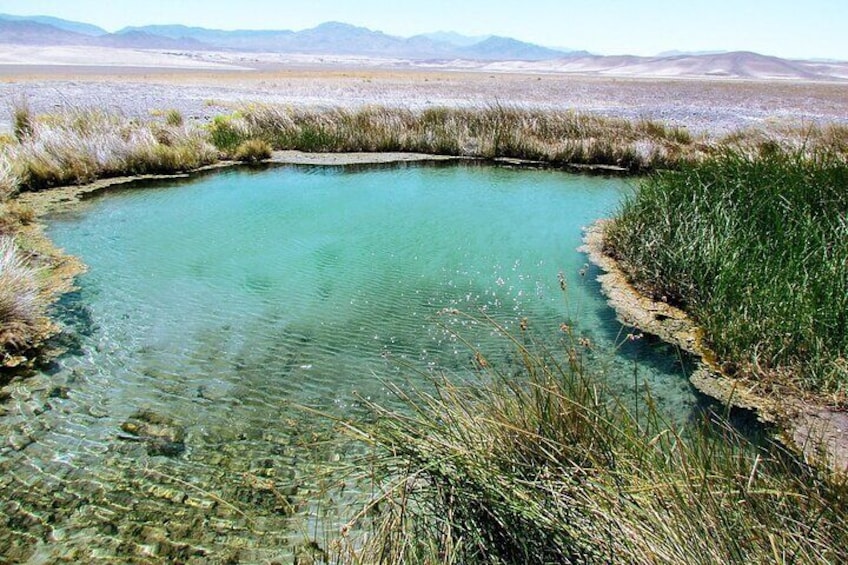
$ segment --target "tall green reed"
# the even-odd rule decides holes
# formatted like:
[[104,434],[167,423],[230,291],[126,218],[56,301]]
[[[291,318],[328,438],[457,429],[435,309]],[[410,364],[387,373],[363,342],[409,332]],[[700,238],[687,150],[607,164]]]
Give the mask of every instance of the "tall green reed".
[[754,155],[730,150],[679,171],[656,174],[643,182],[638,192],[625,203],[606,235],[607,251],[621,260],[637,284],[654,295],[684,306],[704,329],[710,346],[721,359],[740,364],[748,371],[762,378],[774,377],[785,384],[788,379],[807,390],[844,393],[848,388],[848,187],[848,163],[843,155],[831,151],[787,152],[773,146]]

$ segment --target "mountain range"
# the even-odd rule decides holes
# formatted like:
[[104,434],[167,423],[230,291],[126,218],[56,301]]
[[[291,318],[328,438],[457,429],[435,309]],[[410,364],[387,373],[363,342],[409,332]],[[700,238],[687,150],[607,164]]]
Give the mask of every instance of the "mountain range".
[[217,30],[179,25],[154,25],[138,27],[128,27],[113,33],[92,25],[45,16],[15,16],[0,14],[0,43],[24,45],[74,45],[142,49],[176,49],[196,51],[241,51],[398,57],[417,59],[515,60],[540,61],[588,54],[584,51],[558,50],[499,36],[469,37],[450,32],[438,32],[405,38],[339,22],[326,22],[314,28],[301,31],[281,30]]
[[0,14],[0,64],[19,64],[23,61],[41,61],[34,64],[105,64],[92,62],[101,53],[114,65],[147,67],[172,66],[244,69],[256,68],[287,57],[320,59],[338,57],[347,58],[347,65],[354,56],[385,66],[465,69],[491,72],[570,73],[619,77],[704,78],[797,81],[848,81],[848,62],[788,60],[749,52],[695,52],[669,51],[654,57],[640,57],[627,55],[601,56],[569,49],[555,49],[498,36],[468,36],[442,31],[405,38],[339,22],[327,22],[308,30],[218,30],[180,25],[155,25],[125,28],[113,33],[89,24],[45,16],[13,16]]

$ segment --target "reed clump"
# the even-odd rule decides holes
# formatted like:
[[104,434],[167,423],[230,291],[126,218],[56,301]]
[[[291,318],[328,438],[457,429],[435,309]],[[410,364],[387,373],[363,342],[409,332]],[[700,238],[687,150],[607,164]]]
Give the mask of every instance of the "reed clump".
[[209,143],[203,133],[171,120],[163,124],[142,123],[95,109],[69,109],[56,114],[27,119],[27,133],[18,137],[18,143],[4,148],[7,158],[15,172],[17,188],[21,190],[37,190],[55,186],[86,183],[101,177],[154,173],[166,173],[193,169],[217,161],[217,151]]
[[649,177],[625,203],[606,234],[607,251],[621,261],[637,284],[654,296],[683,306],[704,330],[709,344],[721,361],[740,366],[745,373],[773,383],[794,385],[806,391],[834,393],[837,401],[848,392],[848,188],[848,158],[840,151],[831,131],[815,141],[813,147],[788,152],[779,143],[759,144],[755,151],[730,150],[675,172],[663,172]]
[[245,106],[230,116],[216,118],[209,127],[213,143],[223,151],[230,154],[242,142],[252,138],[264,139],[276,149],[289,149],[313,152],[413,152],[489,159],[508,158],[541,161],[557,166],[570,165],[609,165],[635,172],[659,167],[676,165],[680,160],[695,159],[706,148],[685,130],[647,121],[637,122],[565,111],[523,109],[498,105],[479,108],[432,108],[421,111],[384,107],[308,109],[253,104]]
[[30,267],[24,259],[13,237],[6,235],[0,235],[0,354],[4,362],[8,356],[25,351],[33,345],[39,326],[39,319],[44,313],[44,302],[39,295],[39,285],[35,270]]
[[20,178],[15,169],[14,164],[8,151],[4,147],[0,147],[0,202],[4,201],[17,191],[20,183]]
[[234,152],[233,157],[236,161],[247,163],[257,163],[270,158],[272,154],[271,146],[265,141],[260,139],[250,139],[240,143]]
[[[810,563],[841,562],[848,558],[848,525],[843,518],[847,491],[843,480],[797,464],[775,446],[755,446],[717,416],[706,413],[698,420],[677,428],[665,422],[646,395],[636,415],[582,367],[580,344],[567,344],[561,356],[527,343],[522,337],[512,337],[522,368],[505,375],[488,366],[489,385],[462,385],[440,380],[433,393],[395,391],[406,404],[400,411],[371,404],[376,421],[371,425],[350,425],[356,435],[376,448],[377,476],[385,478],[384,489],[343,532],[346,536],[334,545],[344,563]],[[364,524],[368,533],[361,537],[348,533]]]

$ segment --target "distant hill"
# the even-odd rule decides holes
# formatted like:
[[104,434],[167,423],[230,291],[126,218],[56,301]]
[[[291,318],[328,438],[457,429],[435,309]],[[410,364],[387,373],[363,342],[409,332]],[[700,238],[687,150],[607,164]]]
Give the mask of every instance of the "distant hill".
[[141,31],[120,31],[120,32],[92,38],[91,44],[107,47],[141,49],[170,49],[193,50],[211,50],[211,46],[191,38],[185,38],[175,39]]
[[457,49],[457,53],[464,58],[483,60],[547,60],[560,58],[571,54],[528,43],[505,37],[493,36],[478,43]]
[[384,56],[398,52],[402,47],[404,43],[403,39],[365,28],[337,22],[327,22],[316,27],[295,33],[291,38],[290,51],[296,52],[317,53],[358,54],[374,55],[379,54]]
[[821,63],[806,61],[792,61],[750,52],[730,52],[704,55],[681,55],[665,57],[609,56],[583,56],[531,63],[495,63],[486,67],[490,70],[529,70],[547,72],[591,74],[626,77],[705,78],[766,80],[804,80],[827,81],[848,79],[848,63]]
[[656,57],[661,58],[683,56],[691,56],[714,55],[725,54],[729,52],[722,50],[685,51],[674,50],[664,51],[656,55]]
[[279,51],[286,46],[295,32],[287,30],[243,30],[227,31],[177,25],[151,25],[142,27],[127,27],[118,32],[142,32],[177,40],[189,39],[202,43],[210,48],[225,49],[240,51]]
[[413,37],[420,37],[428,39],[435,42],[442,43],[459,47],[468,47],[486,40],[493,36],[489,35],[479,36],[468,36],[453,32],[438,31],[440,32],[425,33]]
[[774,57],[766,56],[751,52],[731,52],[699,56],[687,55],[670,58],[670,64],[685,74],[694,74],[719,77],[748,78],[801,78],[812,79],[819,78],[815,72],[802,63],[798,63]]
[[69,31],[47,24],[24,20],[14,20],[0,19],[0,42],[9,44],[26,45],[75,45],[88,44],[93,37]]
[[85,35],[94,36],[105,35],[109,33],[101,28],[90,24],[66,20],[49,16],[20,16],[5,14],[0,14],[0,20],[13,21],[25,21],[48,25],[62,30]]
[[389,35],[382,32],[339,22],[327,22],[313,28],[296,32],[286,30],[280,31],[226,31],[180,26],[151,26],[127,28],[118,32],[137,31],[178,39],[191,38],[206,44],[231,49],[242,49],[294,53],[362,55],[430,59],[467,57],[484,60],[501,59],[518,59],[535,60],[565,56],[564,52],[556,51],[506,38],[487,37],[475,42],[473,38],[450,33],[424,34],[406,38]]

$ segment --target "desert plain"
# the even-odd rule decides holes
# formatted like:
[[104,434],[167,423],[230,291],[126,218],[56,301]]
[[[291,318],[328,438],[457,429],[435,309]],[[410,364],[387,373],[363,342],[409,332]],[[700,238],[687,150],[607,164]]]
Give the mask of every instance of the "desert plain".
[[[0,46],[0,97],[8,106],[24,100],[35,113],[49,113],[65,107],[95,107],[141,119],[162,110],[177,109],[191,122],[205,122],[244,103],[256,102],[307,107],[337,107],[354,108],[372,105],[418,109],[429,107],[479,107],[497,104],[529,108],[568,110],[621,118],[659,120],[670,125],[689,128],[692,133],[719,137],[740,128],[763,128],[848,122],[848,83],[838,77],[831,80],[811,80],[799,75],[777,77],[773,69],[761,69],[742,58],[714,60],[713,71],[685,67],[680,60],[664,59],[650,66],[627,65],[611,59],[603,66],[558,66],[545,62],[476,63],[465,61],[414,61],[401,59],[348,56],[291,55],[256,53],[176,52],[69,46],[46,47]],[[11,111],[0,112],[0,132],[11,130]]]

